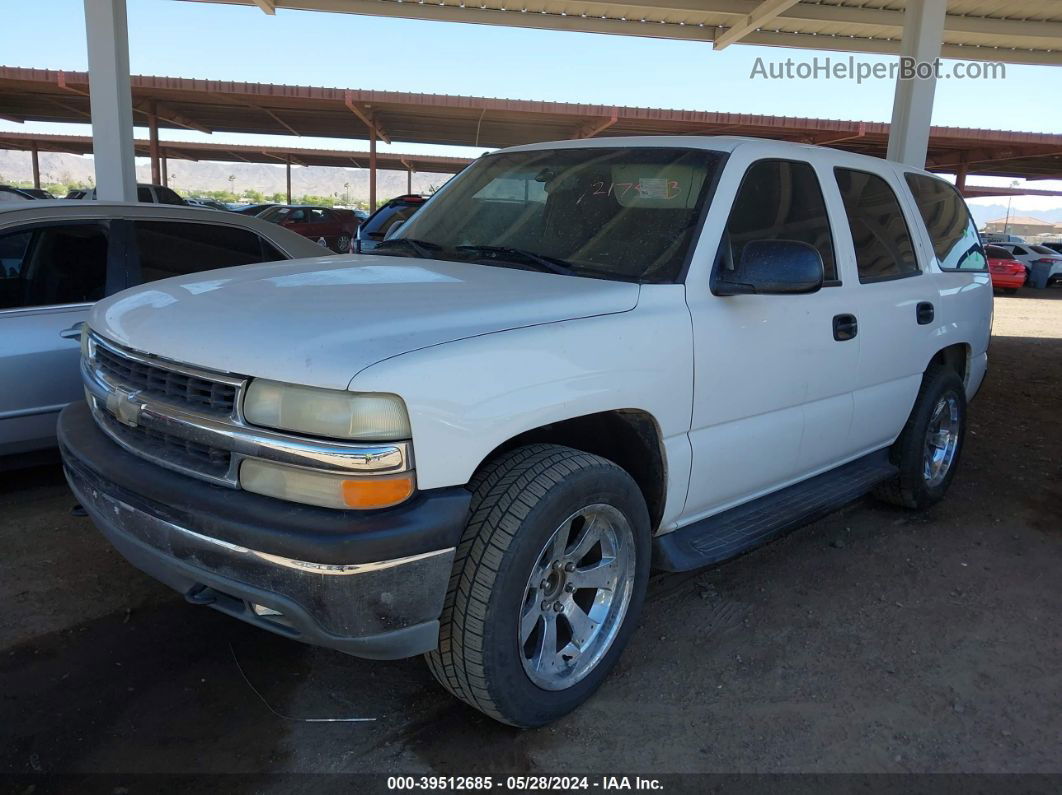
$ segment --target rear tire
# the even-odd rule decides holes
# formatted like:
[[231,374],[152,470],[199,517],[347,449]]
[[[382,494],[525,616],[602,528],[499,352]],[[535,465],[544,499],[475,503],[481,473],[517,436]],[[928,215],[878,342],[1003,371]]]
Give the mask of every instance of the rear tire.
[[890,450],[890,461],[900,469],[897,477],[880,485],[875,491],[877,497],[893,504],[913,509],[923,509],[941,500],[955,475],[962,449],[966,424],[966,400],[964,383],[955,371],[945,367],[934,367],[926,372],[910,416],[901,434]]
[[472,512],[457,553],[442,616],[439,648],[425,656],[435,678],[456,697],[503,723],[525,728],[544,725],[568,713],[590,697],[603,682],[633,632],[645,594],[650,562],[649,516],[640,489],[623,469],[603,458],[566,447],[539,444],[518,448],[487,464],[473,482]]

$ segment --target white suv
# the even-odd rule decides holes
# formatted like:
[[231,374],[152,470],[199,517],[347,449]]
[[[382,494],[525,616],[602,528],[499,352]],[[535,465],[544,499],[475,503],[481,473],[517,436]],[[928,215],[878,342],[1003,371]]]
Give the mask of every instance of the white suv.
[[425,654],[435,676],[451,693],[495,718],[517,726],[542,725],[575,708],[600,685],[634,631],[650,568],[687,570],[724,560],[869,491],[916,510],[941,499],[955,473],[966,427],[966,405],[985,375],[993,296],[984,253],[966,207],[953,186],[922,170],[823,148],[736,138],[651,137],[545,143],[501,151],[478,159],[369,256],[293,262],[189,275],[126,291],[95,306],[84,341],[83,373],[89,400],[62,413],[59,431],[69,483],[97,525],[131,562],[198,602],[292,638],[376,659]]

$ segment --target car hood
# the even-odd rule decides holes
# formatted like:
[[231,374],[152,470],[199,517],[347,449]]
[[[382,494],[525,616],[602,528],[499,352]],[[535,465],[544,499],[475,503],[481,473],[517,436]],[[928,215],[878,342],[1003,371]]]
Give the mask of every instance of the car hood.
[[327,388],[345,389],[357,372],[381,360],[429,346],[504,330],[632,310],[638,301],[639,285],[466,263],[378,256],[324,257],[210,271],[155,282],[120,293],[95,305],[88,323],[97,334],[134,350],[215,370]]

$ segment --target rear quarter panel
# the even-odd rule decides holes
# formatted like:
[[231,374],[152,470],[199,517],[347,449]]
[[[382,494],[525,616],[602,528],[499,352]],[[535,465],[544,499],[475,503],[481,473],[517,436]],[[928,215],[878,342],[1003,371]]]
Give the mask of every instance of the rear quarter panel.
[[962,270],[943,270],[935,253],[933,244],[913,196],[907,186],[904,175],[909,172],[939,179],[936,175],[897,165],[895,169],[897,186],[901,189],[900,195],[911,221],[911,230],[926,276],[934,281],[936,295],[936,317],[932,326],[924,363],[925,368],[937,352],[952,345],[963,344],[967,349],[966,395],[970,400],[979,388],[987,369],[987,351],[990,339],[993,310],[993,288],[986,257],[984,271]]

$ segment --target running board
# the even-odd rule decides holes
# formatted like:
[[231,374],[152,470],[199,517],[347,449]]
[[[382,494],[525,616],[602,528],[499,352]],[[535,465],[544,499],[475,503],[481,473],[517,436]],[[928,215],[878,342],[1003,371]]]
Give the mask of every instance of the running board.
[[865,494],[878,484],[897,475],[897,468],[889,462],[886,448],[814,477],[653,539],[653,567],[667,571],[687,571],[727,560],[784,533],[822,517]]

